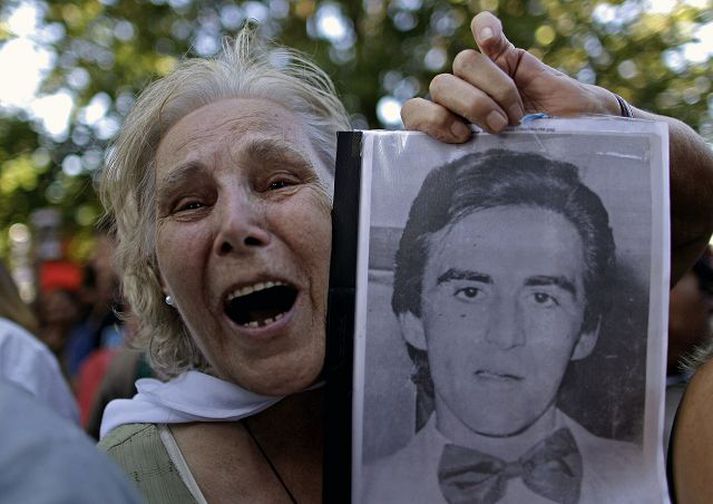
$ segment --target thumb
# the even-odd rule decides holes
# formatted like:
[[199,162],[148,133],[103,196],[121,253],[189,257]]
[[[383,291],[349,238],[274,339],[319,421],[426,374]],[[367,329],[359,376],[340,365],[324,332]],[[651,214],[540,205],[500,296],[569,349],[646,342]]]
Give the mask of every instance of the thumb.
[[[508,40],[503,31],[502,24],[498,18],[488,11],[483,11],[476,15],[471,22],[471,30],[481,53],[485,55],[490,59],[512,78],[514,78],[522,59],[526,55],[531,56],[525,50],[516,48],[513,43]],[[532,59],[541,64],[534,56]],[[536,63],[528,61],[529,65]]]

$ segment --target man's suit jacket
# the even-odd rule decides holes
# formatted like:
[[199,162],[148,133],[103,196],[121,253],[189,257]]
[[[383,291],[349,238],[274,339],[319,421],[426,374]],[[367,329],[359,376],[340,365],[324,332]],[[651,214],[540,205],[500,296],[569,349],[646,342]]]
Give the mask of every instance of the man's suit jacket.
[[[569,429],[576,442],[584,464],[579,504],[636,504],[661,502],[662,491],[656,475],[646,471],[641,450],[637,445],[594,436],[575,421],[558,410],[556,430],[563,426]],[[416,434],[406,446],[393,454],[365,467],[363,472],[362,503],[379,504],[447,504],[440,490],[437,474],[439,462],[444,445],[451,442],[436,429],[435,413],[424,428]],[[551,503],[551,501],[534,493],[524,485],[521,478],[514,478],[508,481],[506,493],[498,504],[520,503],[525,504]]]

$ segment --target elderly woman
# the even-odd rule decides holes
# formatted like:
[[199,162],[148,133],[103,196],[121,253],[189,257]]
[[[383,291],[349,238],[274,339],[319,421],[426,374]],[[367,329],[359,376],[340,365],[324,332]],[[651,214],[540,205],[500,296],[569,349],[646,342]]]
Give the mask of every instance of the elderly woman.
[[[150,502],[317,502],[321,501],[322,447],[322,397],[315,385],[323,364],[331,229],[330,210],[336,131],[349,128],[347,117],[326,74],[300,56],[287,50],[268,51],[248,29],[215,60],[189,60],[148,88],[136,102],[113,149],[102,184],[103,198],[116,223],[119,245],[117,252],[126,298],[141,321],[141,333],[153,365],[168,381],[139,380],[135,399],[111,402],[105,414],[102,444],[134,478]],[[404,123],[450,143],[469,139],[468,120],[495,132],[518,122],[523,113],[539,110],[558,115],[631,112],[630,108],[610,92],[565,77],[508,43],[495,17],[483,13],[474,19],[473,29],[482,52],[468,51],[457,57],[453,73],[435,78],[431,89],[434,102],[413,100],[403,110]],[[704,144],[678,124],[672,136],[672,158],[688,172],[711,176]],[[689,184],[682,217],[691,217],[684,247],[688,256],[711,226],[697,186]],[[676,157],[695,154],[701,156],[694,162]],[[689,149],[679,149],[680,138],[689,143]]]
[[[113,149],[102,184],[104,201],[116,222],[119,245],[117,253],[126,298],[141,321],[140,335],[147,344],[155,371],[172,379],[164,385],[156,381],[139,382],[135,400],[112,402],[104,415],[102,444],[135,478],[150,502],[280,502],[289,498],[311,503],[321,499],[321,392],[304,390],[314,384],[322,367],[325,343],[325,318],[331,232],[330,211],[336,131],[350,128],[348,118],[326,74],[295,52],[260,47],[253,30],[245,29],[217,60],[189,60],[147,89],[136,102]],[[258,415],[284,395],[294,394]]]

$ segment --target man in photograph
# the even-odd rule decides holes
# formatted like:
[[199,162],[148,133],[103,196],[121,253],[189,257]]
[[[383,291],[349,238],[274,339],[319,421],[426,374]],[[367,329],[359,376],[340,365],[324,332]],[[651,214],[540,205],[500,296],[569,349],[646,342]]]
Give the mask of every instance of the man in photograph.
[[[397,252],[392,305],[419,375],[428,377],[435,412],[404,448],[366,468],[363,502],[416,503],[581,503],[646,502],[640,447],[631,443],[596,437],[558,408],[557,395],[570,361],[587,358],[594,350],[609,302],[615,263],[615,247],[607,213],[599,197],[580,181],[576,166],[537,154],[492,150],[482,154],[471,154],[430,172],[413,203]],[[626,486],[638,488],[629,494]]]

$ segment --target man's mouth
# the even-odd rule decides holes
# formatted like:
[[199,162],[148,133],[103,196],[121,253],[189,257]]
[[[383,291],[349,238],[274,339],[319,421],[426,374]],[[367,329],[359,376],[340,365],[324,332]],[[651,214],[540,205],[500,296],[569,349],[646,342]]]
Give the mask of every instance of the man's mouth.
[[226,315],[239,326],[251,328],[263,327],[278,321],[293,307],[299,291],[294,287],[279,281],[268,281],[254,284],[236,289],[227,296],[224,307]]
[[522,381],[523,377],[503,372],[498,372],[485,369],[481,369],[474,372],[476,378],[489,381],[496,382],[506,383]]

